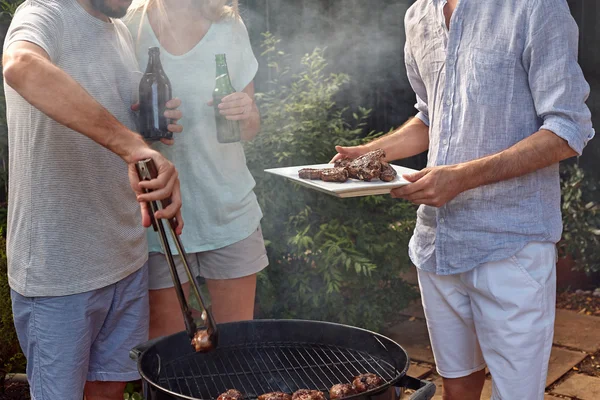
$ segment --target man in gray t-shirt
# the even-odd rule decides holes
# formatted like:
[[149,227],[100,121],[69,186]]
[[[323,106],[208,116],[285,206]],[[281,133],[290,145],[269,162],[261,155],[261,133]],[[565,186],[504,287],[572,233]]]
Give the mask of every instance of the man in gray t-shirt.
[[[19,340],[28,362],[27,370],[32,396],[37,400],[80,400],[85,392],[87,400],[122,398],[124,381],[138,379],[135,364],[127,358],[129,349],[146,340],[148,325],[147,270],[147,249],[144,226],[149,226],[150,220],[145,201],[172,198],[172,205],[156,213],[158,218],[177,218],[181,232],[179,180],[174,166],[134,133],[134,114],[131,110],[140,76],[131,35],[121,21],[114,19],[123,16],[132,0],[27,0],[19,8],[6,36],[3,59],[9,133],[9,171],[10,177],[7,252],[13,311]],[[138,183],[133,165],[136,161],[152,157],[159,170],[159,177],[151,182]],[[171,100],[166,116],[174,120],[181,118],[178,100]],[[153,194],[142,194],[142,188],[154,189]],[[170,125],[171,131],[180,132],[180,125]]]

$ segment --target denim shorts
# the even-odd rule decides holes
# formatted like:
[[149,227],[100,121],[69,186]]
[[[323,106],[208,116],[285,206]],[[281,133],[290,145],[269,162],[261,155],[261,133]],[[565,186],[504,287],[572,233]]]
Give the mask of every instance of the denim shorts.
[[27,359],[27,372],[32,400],[82,400],[85,381],[130,381],[139,379],[136,363],[129,358],[130,350],[148,339],[149,304],[148,299],[148,270],[147,264],[141,269],[115,284],[93,291],[68,296],[52,297],[24,297],[11,290],[12,305],[16,330],[21,347]]

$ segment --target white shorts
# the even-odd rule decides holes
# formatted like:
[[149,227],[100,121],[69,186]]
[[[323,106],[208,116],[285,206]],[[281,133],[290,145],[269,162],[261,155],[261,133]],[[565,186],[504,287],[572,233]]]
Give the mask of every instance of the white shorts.
[[418,271],[422,300],[438,373],[444,378],[455,378],[464,377],[488,367],[492,376],[493,386],[492,400],[543,400],[554,329],[556,292],[556,246],[552,243],[534,243],[529,244],[514,256],[505,260],[483,264],[471,271],[459,275],[444,276]]
[[[196,253],[189,253],[187,258],[191,270],[194,275],[199,275],[207,279],[217,280],[241,278],[255,274],[266,268],[269,264],[261,228],[259,227],[249,237],[220,249]],[[155,290],[169,288],[174,286],[165,255],[161,253],[150,253],[148,262],[149,268],[149,290]],[[189,282],[180,258],[177,254],[174,258],[179,277],[182,283]]]

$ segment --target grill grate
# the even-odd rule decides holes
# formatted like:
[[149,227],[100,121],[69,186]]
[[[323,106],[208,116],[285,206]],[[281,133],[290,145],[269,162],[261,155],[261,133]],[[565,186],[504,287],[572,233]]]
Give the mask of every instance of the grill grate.
[[225,347],[219,347],[217,351],[204,354],[191,354],[165,364],[160,372],[159,385],[177,394],[198,399],[215,399],[222,393],[229,389],[236,389],[243,393],[246,398],[255,398],[262,394],[275,391],[292,393],[299,389],[314,389],[321,390],[327,395],[330,387],[338,383],[350,383],[354,376],[365,373],[374,373],[383,378],[387,387],[398,377],[398,370],[389,362],[360,351],[329,345],[306,343],[265,343],[252,345]]

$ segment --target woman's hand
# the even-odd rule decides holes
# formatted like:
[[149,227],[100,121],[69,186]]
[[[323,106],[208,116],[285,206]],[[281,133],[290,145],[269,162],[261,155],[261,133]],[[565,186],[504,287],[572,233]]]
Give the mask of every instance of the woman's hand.
[[[237,92],[224,97],[219,105],[220,114],[226,117],[226,119],[234,121],[242,121],[251,118],[254,102],[252,98],[246,92]],[[208,104],[209,106],[213,106],[213,101],[211,100]]]

